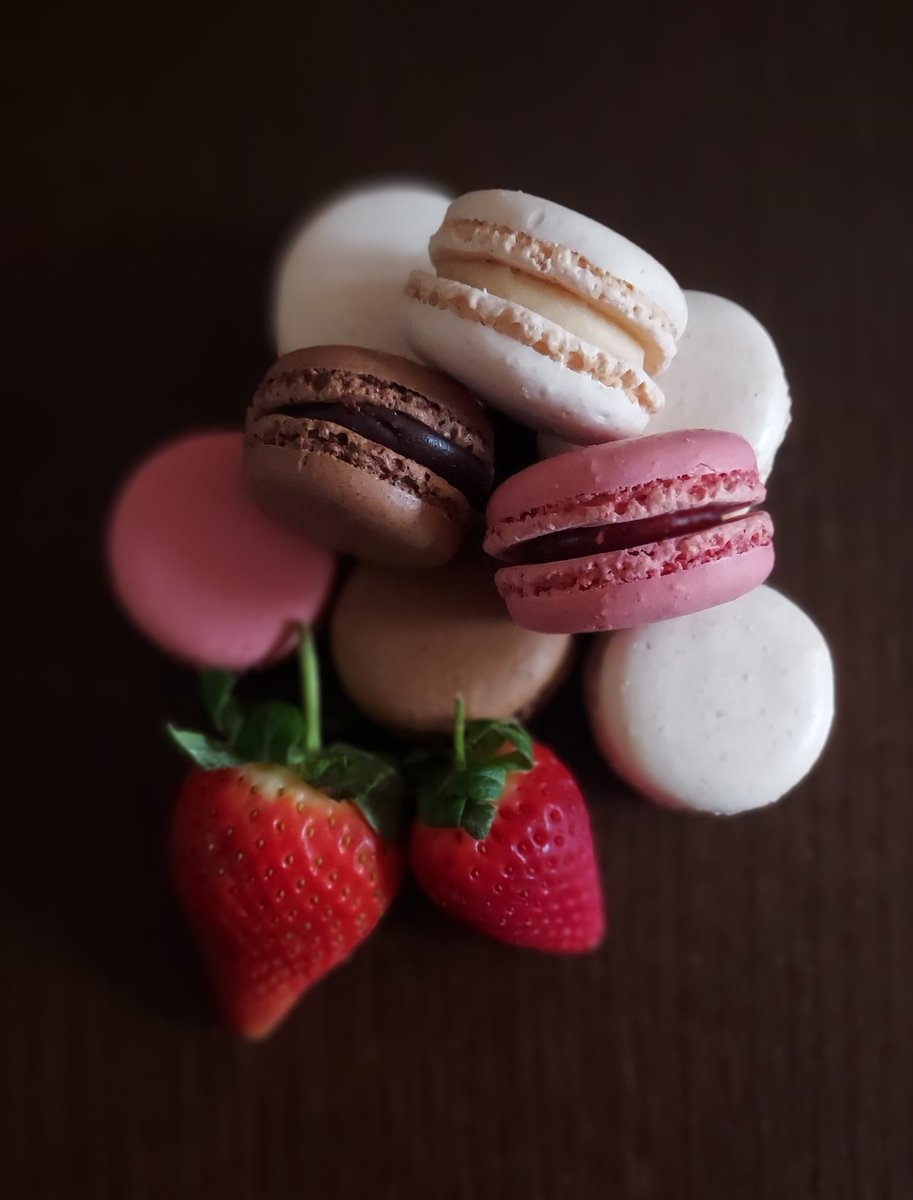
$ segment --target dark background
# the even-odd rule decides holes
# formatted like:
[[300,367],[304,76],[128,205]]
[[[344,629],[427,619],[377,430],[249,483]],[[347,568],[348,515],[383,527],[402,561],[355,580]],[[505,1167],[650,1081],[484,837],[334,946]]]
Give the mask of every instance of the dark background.
[[[711,4],[529,8],[348,4],[133,9],[72,6],[15,14],[3,29],[7,164],[2,237],[9,500],[3,677],[8,710],[2,868],[3,1194],[6,1198],[336,1197],[720,1200],[883,1200],[913,1196],[913,809],[909,526],[912,28],[907,4],[865,6],[846,1]],[[366,176],[417,175],[453,188],[518,186],[582,209],[649,247],[686,285],[730,295],[758,314],[776,338],[793,387],[795,421],[771,482],[779,551],[774,583],[810,611],[832,641],[838,665],[839,719],[822,763],[783,805],[734,820],[678,818],[631,800],[589,748],[573,688],[552,707],[541,728],[578,767],[590,798],[611,905],[613,935],[600,953],[572,962],[508,951],[443,921],[411,893],[355,960],[313,992],[274,1039],[257,1048],[237,1043],[214,1022],[203,973],[168,889],[162,835],[182,767],[161,737],[164,716],[189,713],[194,683],[131,633],[108,599],[98,550],[105,505],[128,465],[162,438],[201,424],[236,424],[270,357],[264,306],[273,253],[302,211],[327,192]]]

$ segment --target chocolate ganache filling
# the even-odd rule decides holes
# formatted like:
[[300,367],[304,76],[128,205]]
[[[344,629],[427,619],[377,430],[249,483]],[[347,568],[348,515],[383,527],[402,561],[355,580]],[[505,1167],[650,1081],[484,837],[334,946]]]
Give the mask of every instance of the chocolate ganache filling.
[[516,544],[504,550],[499,557],[512,564],[534,564],[554,562],[616,551],[632,549],[666,539],[698,533],[745,514],[748,506],[743,503],[710,505],[634,520],[554,531]]
[[454,443],[410,415],[363,401],[351,402],[341,401],[325,403],[305,401],[286,405],[270,413],[297,419],[309,419],[330,422],[366,438],[415,462],[437,475],[463,494],[472,507],[478,510],[483,509],[492,485],[492,472],[472,450]]

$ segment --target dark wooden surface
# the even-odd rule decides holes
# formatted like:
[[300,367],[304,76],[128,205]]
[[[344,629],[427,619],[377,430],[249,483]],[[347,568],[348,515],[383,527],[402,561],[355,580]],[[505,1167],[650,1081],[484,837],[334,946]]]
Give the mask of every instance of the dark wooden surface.
[[[718,4],[574,8],[326,5],[64,8],[21,14],[3,31],[8,124],[3,251],[8,497],[4,682],[9,780],[3,811],[2,1185],[6,1200],[341,1197],[713,1200],[908,1200],[913,1193],[913,810],[910,564],[911,100],[909,7],[832,2],[752,5]],[[542,728],[579,768],[591,800],[615,929],[600,954],[567,963],[502,949],[442,921],[411,893],[354,962],[315,991],[276,1037],[256,1049],[235,1042],[213,1022],[203,974],[167,887],[162,836],[181,767],[160,736],[163,716],[187,712],[193,683],[128,630],[107,597],[98,550],[105,505],[125,467],[161,438],[193,426],[236,423],[269,357],[264,298],[272,252],[303,209],[327,191],[362,177],[406,173],[465,188],[516,185],[583,209],[646,245],[686,284],[734,297],[759,315],[777,339],[793,388],[796,420],[771,482],[780,554],[774,582],[813,614],[833,642],[839,673],[839,721],[820,767],[782,806],[732,821],[676,818],[635,802],[606,774],[588,743],[573,689],[553,705]]]

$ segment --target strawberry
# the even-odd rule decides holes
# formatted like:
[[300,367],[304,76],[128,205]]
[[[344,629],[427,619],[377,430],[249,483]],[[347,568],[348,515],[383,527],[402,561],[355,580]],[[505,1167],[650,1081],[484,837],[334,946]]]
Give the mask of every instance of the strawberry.
[[586,806],[575,779],[550,749],[533,742],[529,734],[517,724],[494,721],[465,721],[465,705],[458,698],[452,766],[429,776],[426,767],[410,844],[410,862],[421,887],[441,907],[485,933],[505,942],[560,953],[582,952],[598,946],[605,932],[604,903]]
[[171,850],[175,885],[200,942],[227,1020],[242,1035],[259,1039],[272,1031],[306,990],[342,962],[369,935],[392,902],[403,878],[405,851],[387,839],[396,835],[402,789],[400,774],[387,760],[346,745],[320,746],[318,676],[312,639],[304,634],[301,651],[306,711],[284,703],[257,705],[245,716],[233,695],[234,677],[224,672],[206,672],[203,678],[204,697],[222,740],[168,727],[172,737],[198,764],[181,789],[173,819]]

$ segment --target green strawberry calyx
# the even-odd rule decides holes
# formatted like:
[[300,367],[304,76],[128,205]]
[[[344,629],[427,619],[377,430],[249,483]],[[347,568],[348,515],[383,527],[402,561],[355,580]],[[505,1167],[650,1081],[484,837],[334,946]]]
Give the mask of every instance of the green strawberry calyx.
[[204,704],[218,736],[212,736],[167,725],[167,730],[174,743],[204,771],[256,763],[283,765],[295,771],[307,784],[337,800],[354,802],[373,829],[388,839],[396,839],[402,831],[404,780],[392,759],[343,743],[322,745],[319,666],[311,629],[301,626],[299,646],[299,662],[303,703],[301,707],[282,701],[262,702],[244,711],[235,694],[237,676],[224,670],[205,670],[200,677]]
[[454,727],[452,759],[442,766],[424,753],[412,759],[419,775],[418,816],[428,826],[461,828],[479,841],[487,837],[495,818],[510,775],[516,772],[529,772],[535,764],[532,736],[516,722],[489,720],[467,720],[463,696],[457,696]]

